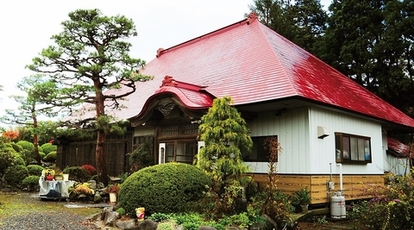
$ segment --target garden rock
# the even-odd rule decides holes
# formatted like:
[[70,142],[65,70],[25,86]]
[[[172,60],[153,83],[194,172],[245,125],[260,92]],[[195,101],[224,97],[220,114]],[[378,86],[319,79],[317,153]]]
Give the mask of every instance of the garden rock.
[[157,222],[151,221],[153,220],[145,219],[144,221],[140,222],[139,221],[136,229],[141,230],[156,230],[158,225]]
[[115,226],[120,229],[135,229],[136,227],[136,223],[135,219],[121,220],[121,219],[115,222]]
[[109,225],[113,226],[115,221],[120,217],[118,212],[113,211],[113,208],[111,207],[107,207],[102,210],[102,214],[101,218],[103,222],[104,226]]
[[209,226],[201,226],[200,225],[199,230],[216,230],[216,228]]

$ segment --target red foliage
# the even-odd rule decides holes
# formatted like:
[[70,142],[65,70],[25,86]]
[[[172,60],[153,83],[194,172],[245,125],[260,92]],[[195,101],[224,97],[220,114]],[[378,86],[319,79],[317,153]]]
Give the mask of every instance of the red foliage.
[[2,136],[10,140],[15,140],[19,135],[20,134],[16,131],[12,130],[9,130],[4,132],[3,131]]
[[82,165],[81,167],[84,169],[92,176],[97,174],[96,168],[94,166],[90,165]]

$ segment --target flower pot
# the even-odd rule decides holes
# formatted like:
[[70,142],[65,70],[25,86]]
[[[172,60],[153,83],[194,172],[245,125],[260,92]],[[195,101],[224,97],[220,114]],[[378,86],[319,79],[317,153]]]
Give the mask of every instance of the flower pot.
[[310,205],[306,204],[302,204],[300,205],[301,209],[301,212],[304,214],[308,212],[308,206]]
[[109,193],[109,197],[110,203],[116,203],[117,201],[117,194],[115,193]]
[[139,222],[143,221],[145,217],[145,209],[144,207],[140,207],[135,209],[136,211],[136,215]]

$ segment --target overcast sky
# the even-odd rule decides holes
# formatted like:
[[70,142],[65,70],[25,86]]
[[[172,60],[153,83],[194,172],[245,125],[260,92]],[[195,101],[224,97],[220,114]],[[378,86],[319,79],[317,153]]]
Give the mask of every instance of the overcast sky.
[[[155,58],[156,50],[160,48],[167,48],[221,28],[244,19],[244,14],[249,13],[249,5],[253,4],[253,0],[126,0],[72,0],[68,1],[48,0],[14,0],[12,1],[0,1],[0,28],[1,32],[0,45],[0,67],[2,75],[0,83],[3,87],[3,92],[0,92],[0,116],[6,108],[14,108],[15,103],[8,99],[9,95],[19,94],[15,86],[20,79],[33,73],[25,69],[26,65],[31,63],[31,59],[37,56],[42,49],[52,44],[51,36],[62,31],[61,22],[68,19],[68,13],[78,9],[100,9],[103,14],[107,16],[123,15],[133,20],[139,35],[131,40],[133,46],[131,56],[142,59],[148,62]],[[322,5],[328,6],[331,0],[323,0]]]

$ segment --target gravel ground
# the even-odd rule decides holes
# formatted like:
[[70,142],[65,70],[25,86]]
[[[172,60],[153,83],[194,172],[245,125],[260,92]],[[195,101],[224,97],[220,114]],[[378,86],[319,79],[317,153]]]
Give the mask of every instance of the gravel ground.
[[[15,214],[5,217],[0,215],[0,230],[70,230],[87,230],[96,229],[94,223],[90,222],[86,216],[64,211],[66,210],[61,208],[57,210],[43,209],[39,208],[34,212],[24,212],[21,214]],[[48,206],[55,206],[57,205],[62,206],[69,203],[64,201],[43,201],[35,194],[16,195],[16,199],[30,205],[36,204]]]
[[49,212],[32,213],[19,216],[12,217],[5,220],[0,219],[1,224],[0,225],[0,230],[23,230],[27,229],[40,230],[49,230],[53,229],[58,230],[64,230],[68,229],[79,230],[86,230],[95,229],[93,224],[90,223],[83,217],[75,214],[54,212],[48,211]]

